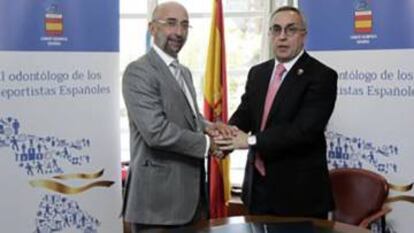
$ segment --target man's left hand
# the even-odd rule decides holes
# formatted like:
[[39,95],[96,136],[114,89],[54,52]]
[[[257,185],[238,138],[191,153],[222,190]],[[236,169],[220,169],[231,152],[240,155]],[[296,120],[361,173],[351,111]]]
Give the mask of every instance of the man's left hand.
[[248,148],[247,137],[248,139],[248,134],[240,130],[238,130],[235,136],[231,137],[219,137],[214,139],[215,143],[217,144],[219,149],[224,151],[238,149],[246,149]]

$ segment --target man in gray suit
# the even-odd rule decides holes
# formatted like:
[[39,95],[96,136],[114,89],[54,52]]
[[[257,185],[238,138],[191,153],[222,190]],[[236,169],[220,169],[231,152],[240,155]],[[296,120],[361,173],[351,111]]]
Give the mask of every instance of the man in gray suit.
[[157,6],[153,13],[149,27],[154,40],[154,46],[148,53],[128,65],[123,77],[123,94],[128,112],[130,129],[130,137],[131,159],[124,200],[123,214],[125,221],[130,222],[133,232],[157,232],[163,229],[192,223],[208,214],[206,202],[204,160],[214,143],[204,132],[212,132],[217,126],[205,121],[199,112],[196,100],[196,95],[189,69],[178,63],[177,55],[186,41],[189,26],[188,13],[183,6],[175,2],[167,2]]

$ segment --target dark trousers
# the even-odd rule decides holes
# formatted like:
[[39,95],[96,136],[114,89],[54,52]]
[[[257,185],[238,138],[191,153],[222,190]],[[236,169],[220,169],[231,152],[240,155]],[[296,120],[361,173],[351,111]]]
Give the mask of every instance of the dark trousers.
[[258,178],[254,181],[252,189],[252,196],[251,203],[249,207],[249,214],[254,215],[273,215],[283,217],[307,217],[311,218],[324,219],[324,220],[328,219],[328,212],[318,212],[316,211],[312,213],[303,214],[303,213],[292,214],[280,213],[275,212],[275,211],[269,203],[270,197],[267,189],[262,187],[266,186],[264,183],[264,179],[255,171],[254,175]]

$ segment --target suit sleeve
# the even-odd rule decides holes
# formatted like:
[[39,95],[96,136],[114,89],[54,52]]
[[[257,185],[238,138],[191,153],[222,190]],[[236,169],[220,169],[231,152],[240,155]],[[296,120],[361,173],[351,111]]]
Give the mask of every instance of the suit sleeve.
[[149,75],[147,70],[144,65],[139,65],[133,62],[127,68],[124,74],[123,81],[123,94],[130,121],[130,124],[134,124],[145,142],[151,148],[185,155],[198,158],[203,158],[206,148],[206,138],[202,132],[197,132],[181,127],[167,118],[164,108],[158,81]]
[[[301,95],[301,101],[291,119],[287,120],[282,119],[276,119],[274,123],[263,131],[257,134],[257,149],[260,151],[271,152],[284,151],[298,151],[299,148],[306,148],[306,146],[314,146],[322,140],[324,143],[323,137],[325,128],[333,111],[336,99],[337,87],[337,73],[329,68],[325,68],[320,71],[312,74],[312,77],[304,91],[301,93],[289,93],[292,95]],[[273,156],[275,153],[264,153]],[[287,101],[286,105],[290,105]],[[277,122],[279,120],[282,122]]]

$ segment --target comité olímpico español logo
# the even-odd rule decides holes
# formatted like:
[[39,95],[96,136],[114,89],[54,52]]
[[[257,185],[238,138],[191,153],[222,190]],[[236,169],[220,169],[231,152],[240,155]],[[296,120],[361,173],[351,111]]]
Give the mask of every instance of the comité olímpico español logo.
[[64,16],[63,12],[61,8],[58,4],[55,3],[50,5],[45,9],[43,17],[44,31],[44,36],[41,37],[41,41],[45,41],[46,42],[48,46],[61,46],[63,43],[68,41],[68,38],[64,36]]
[[371,33],[372,31],[372,21],[373,23],[372,11],[370,8],[370,3],[366,0],[357,0],[359,1],[355,1],[354,8],[354,29],[356,33]]
[[372,9],[371,4],[371,0],[354,0],[353,9],[353,24],[354,34],[349,37],[358,44],[370,44],[371,40],[376,39],[379,37],[375,34],[372,34],[374,30],[373,26],[374,18]]
[[59,36],[63,34],[63,14],[56,4],[53,4],[47,8],[44,17],[44,26],[46,35],[51,36]]

